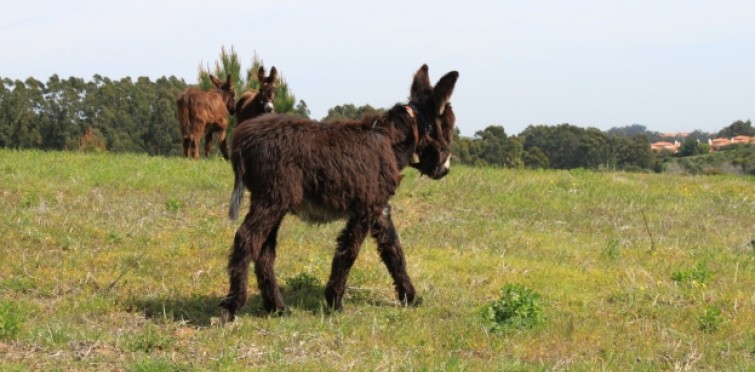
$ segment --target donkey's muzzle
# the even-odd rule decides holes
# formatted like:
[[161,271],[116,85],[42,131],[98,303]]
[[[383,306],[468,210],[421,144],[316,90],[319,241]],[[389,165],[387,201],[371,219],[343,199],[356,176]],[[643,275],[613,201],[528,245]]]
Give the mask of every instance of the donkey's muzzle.
[[450,173],[450,169],[448,168],[442,167],[434,172],[433,174],[428,175],[431,179],[436,180],[438,180],[444,177]]
[[434,175],[431,176],[431,178],[436,179],[440,179],[446,176],[450,171],[450,164],[451,156],[449,155],[444,163],[436,168]]

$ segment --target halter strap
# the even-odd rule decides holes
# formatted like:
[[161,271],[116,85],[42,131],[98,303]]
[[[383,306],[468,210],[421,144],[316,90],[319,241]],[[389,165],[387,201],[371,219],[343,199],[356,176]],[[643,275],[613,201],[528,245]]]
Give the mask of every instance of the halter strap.
[[[424,129],[423,135],[429,131],[429,127],[426,127],[426,122],[422,114],[415,105],[410,103],[409,105],[404,106],[405,109],[409,117],[413,119],[412,122],[412,127],[414,139],[415,149],[416,150],[416,147],[419,143],[420,135],[419,130],[420,128]],[[415,150],[412,154],[411,161],[414,165],[415,164],[420,162],[419,156]],[[419,126],[420,122],[425,125]]]
[[410,107],[414,112],[417,118],[417,121],[419,125],[419,129],[421,129],[421,134],[423,135],[430,132],[432,129],[429,121],[427,121],[419,108],[415,104],[411,103],[406,107]]
[[415,115],[415,108],[411,105],[406,105],[404,107],[406,111],[410,118],[415,119],[414,121],[413,119],[412,126],[414,139],[415,147],[419,142],[419,136],[417,122]]
[[[422,129],[422,135],[430,131],[430,127],[421,112],[416,105],[410,103],[410,104],[403,106],[408,116],[412,119],[412,127],[415,149],[419,143],[420,137],[420,129]],[[416,152],[412,152],[411,162],[415,164],[420,162],[419,156]],[[381,119],[377,117],[372,123],[372,129],[376,128]]]

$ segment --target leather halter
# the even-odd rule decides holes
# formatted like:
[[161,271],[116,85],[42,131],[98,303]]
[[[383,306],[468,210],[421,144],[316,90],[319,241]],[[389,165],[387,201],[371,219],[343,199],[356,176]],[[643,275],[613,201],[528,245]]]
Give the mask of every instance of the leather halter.
[[418,145],[419,141],[418,125],[417,120],[415,116],[415,111],[414,107],[411,106],[413,105],[406,105],[404,107],[409,117],[413,119],[412,126],[413,133],[415,146]]
[[[420,139],[419,127],[420,121],[427,124],[424,119],[421,113],[418,109],[414,104],[409,104],[404,106],[404,108],[412,122],[412,129],[414,141],[415,151]],[[411,158],[411,163],[416,164],[420,162],[419,155],[414,151]],[[378,118],[373,121],[372,126],[373,130],[382,119]],[[423,135],[431,130],[428,125],[425,125],[427,127],[423,127],[424,131]]]
[[[420,119],[424,119],[420,111],[419,111],[414,104],[404,105],[404,107],[408,115],[412,119],[412,128],[414,139],[415,150],[412,154],[411,161],[412,164],[416,164],[420,162],[419,156],[416,151],[416,148],[419,143],[419,123]],[[427,133],[427,130],[424,131]]]

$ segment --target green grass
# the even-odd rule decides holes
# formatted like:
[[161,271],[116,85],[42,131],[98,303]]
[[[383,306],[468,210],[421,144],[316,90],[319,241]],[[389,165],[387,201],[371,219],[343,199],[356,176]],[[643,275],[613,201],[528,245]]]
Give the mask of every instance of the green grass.
[[[328,276],[335,240],[344,223],[312,227],[288,216],[280,232],[277,274],[292,315],[281,318],[263,316],[255,282],[250,283],[250,299],[234,324],[220,325],[217,305],[227,289],[226,260],[237,224],[225,218],[233,179],[229,164],[219,159],[196,161],[135,155],[95,154],[0,150],[0,258],[0,370],[304,370],[532,370],[555,369],[661,370],[676,369],[751,370],[755,362],[755,252],[755,178],[740,176],[686,176],[645,174],[507,170],[457,167],[441,182],[422,178],[409,168],[393,204],[393,214],[406,254],[408,270],[423,301],[421,307],[398,308],[389,276],[371,241],[367,242],[351,273],[344,312],[332,313],[325,308],[322,290]],[[510,283],[537,293],[538,325],[493,332],[484,310],[502,299],[502,289]]]

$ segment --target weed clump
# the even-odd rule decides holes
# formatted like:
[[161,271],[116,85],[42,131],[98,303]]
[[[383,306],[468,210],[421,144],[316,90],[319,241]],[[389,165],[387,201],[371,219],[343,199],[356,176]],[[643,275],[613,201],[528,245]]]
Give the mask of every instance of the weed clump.
[[321,285],[320,280],[310,274],[303,272],[296,276],[286,279],[286,284],[293,290],[300,290],[317,288]]
[[165,208],[170,212],[176,213],[183,207],[183,203],[179,200],[174,198],[169,198],[165,203]]
[[134,352],[140,352],[149,353],[155,350],[163,351],[171,349],[175,341],[172,337],[164,334],[160,328],[149,323],[140,333],[134,335],[127,341],[126,346],[127,350]]
[[701,313],[697,316],[698,325],[699,329],[704,332],[708,333],[712,333],[718,330],[722,326],[724,322],[724,318],[721,311],[720,307],[714,305],[710,305],[702,309]]
[[540,303],[540,295],[536,292],[519,284],[507,284],[502,288],[500,298],[483,307],[483,318],[492,325],[490,327],[493,332],[503,332],[511,330],[531,328],[540,323],[543,317],[542,310]]
[[0,340],[9,339],[15,337],[24,321],[22,312],[15,303],[8,301],[2,301],[0,304]]
[[686,270],[674,271],[671,276],[671,279],[676,282],[683,283],[685,282],[701,284],[708,284],[713,277],[713,273],[707,268],[705,264],[701,262],[690,268]]

